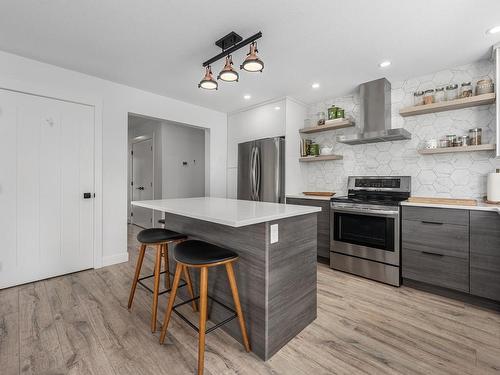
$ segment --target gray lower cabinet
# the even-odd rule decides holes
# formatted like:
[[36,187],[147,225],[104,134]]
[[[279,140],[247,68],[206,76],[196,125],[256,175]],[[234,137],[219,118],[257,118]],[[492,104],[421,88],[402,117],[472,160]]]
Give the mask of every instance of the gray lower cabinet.
[[321,207],[322,211],[318,213],[317,219],[318,233],[317,242],[317,246],[318,256],[328,259],[330,258],[330,200],[310,199],[290,198],[286,198],[286,203],[291,204],[309,206]]
[[500,301],[500,215],[494,212],[470,211],[470,292],[475,295],[495,300]]
[[464,292],[469,292],[469,211],[456,209],[440,209],[420,207],[411,207],[403,206],[402,213],[402,274],[403,278],[419,281]]

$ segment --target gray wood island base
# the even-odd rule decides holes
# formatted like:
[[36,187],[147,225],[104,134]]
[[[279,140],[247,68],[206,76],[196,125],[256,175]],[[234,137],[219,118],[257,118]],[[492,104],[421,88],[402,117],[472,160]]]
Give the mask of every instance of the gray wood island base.
[[[188,235],[190,238],[203,240],[233,250],[239,254],[239,258],[234,264],[238,288],[252,350],[261,359],[266,360],[270,358],[301,331],[317,318],[317,213],[319,209],[279,219],[239,226],[227,225],[168,212],[162,209],[165,213],[166,228]],[[233,309],[233,301],[224,267],[209,270],[209,295]],[[209,320],[216,324],[228,317],[228,312],[218,305],[209,301]],[[236,319],[221,327],[241,344],[240,330]],[[195,295],[199,295],[199,271],[191,272]],[[180,299],[186,300],[190,298],[186,288],[180,288],[178,292]],[[175,260],[171,251],[169,251],[171,272],[175,269]],[[274,229],[278,226],[278,241],[272,233],[271,225]],[[302,207],[286,205],[287,207]],[[262,202],[248,202],[262,204]]]

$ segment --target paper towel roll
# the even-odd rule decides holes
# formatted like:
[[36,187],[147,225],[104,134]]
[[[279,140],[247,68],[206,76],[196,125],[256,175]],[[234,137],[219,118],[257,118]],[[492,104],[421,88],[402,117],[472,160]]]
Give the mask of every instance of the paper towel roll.
[[496,202],[500,202],[500,173],[490,173],[489,175],[488,173],[487,184],[487,197],[488,201]]

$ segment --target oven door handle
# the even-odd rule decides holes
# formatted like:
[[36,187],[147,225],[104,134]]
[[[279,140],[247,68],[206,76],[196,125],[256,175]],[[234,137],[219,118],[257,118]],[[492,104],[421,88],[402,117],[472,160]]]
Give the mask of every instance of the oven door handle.
[[378,216],[383,217],[392,217],[397,218],[399,215],[399,211],[384,211],[380,210],[364,209],[360,209],[342,208],[332,207],[332,211],[334,212],[345,213],[352,213],[362,215]]

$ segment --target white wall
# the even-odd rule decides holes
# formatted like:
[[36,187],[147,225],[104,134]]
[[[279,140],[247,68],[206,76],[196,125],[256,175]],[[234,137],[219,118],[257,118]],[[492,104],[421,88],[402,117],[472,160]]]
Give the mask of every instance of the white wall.
[[[252,140],[285,135],[285,125],[286,103],[284,99],[275,101],[230,114],[228,116],[227,149],[227,194],[228,198],[236,198],[237,194],[237,172],[238,144],[244,142]],[[274,108],[279,106],[279,110]]]
[[127,260],[127,121],[129,112],[197,126],[210,129],[210,196],[226,196],[227,122],[226,114],[133,88],[11,54],[0,52],[0,87],[25,92],[93,105],[96,113],[96,170],[100,171],[96,176],[96,203],[95,250],[102,253],[102,264],[107,265]]
[[304,128],[304,119],[306,118],[307,110],[306,106],[290,98],[286,98],[286,130],[285,135],[286,139],[285,162],[285,194],[294,194],[305,191],[307,175],[307,169],[304,164],[299,162],[300,146],[300,141],[301,137],[298,129]]
[[[178,198],[199,197],[205,195],[205,130],[176,124],[168,122],[163,122],[161,129],[162,175],[162,198]],[[187,163],[185,166],[183,162]]]

